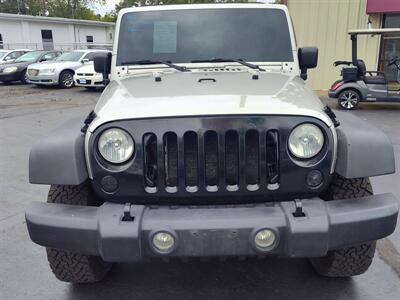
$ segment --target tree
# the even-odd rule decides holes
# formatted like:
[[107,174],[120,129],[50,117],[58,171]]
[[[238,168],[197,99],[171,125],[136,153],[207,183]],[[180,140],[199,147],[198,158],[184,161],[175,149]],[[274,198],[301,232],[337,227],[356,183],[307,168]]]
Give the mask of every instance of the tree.
[[98,20],[102,20],[102,17],[89,8],[89,5],[97,3],[101,4],[105,4],[106,0],[0,0],[0,12],[18,14],[26,14],[36,16],[42,16],[59,17],[81,19]]

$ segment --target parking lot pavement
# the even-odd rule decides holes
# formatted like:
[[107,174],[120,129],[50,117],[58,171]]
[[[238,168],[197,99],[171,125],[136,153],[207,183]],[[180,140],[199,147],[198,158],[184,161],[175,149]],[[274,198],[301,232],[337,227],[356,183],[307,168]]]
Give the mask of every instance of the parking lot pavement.
[[[31,201],[44,201],[49,187],[28,184],[28,157],[30,147],[37,138],[56,125],[71,117],[87,114],[92,108],[100,93],[87,91],[83,89],[61,90],[20,85],[0,86],[0,299],[195,299],[394,299],[398,299],[400,294],[400,272],[398,250],[400,250],[400,227],[393,235],[378,244],[379,251],[370,269],[366,274],[350,279],[337,279],[321,278],[315,274],[305,258],[292,260],[270,258],[263,260],[250,259],[245,261],[229,260],[222,262],[211,261],[205,262],[191,261],[187,263],[177,262],[166,263],[157,261],[145,262],[134,264],[117,264],[103,283],[75,286],[57,281],[51,273],[47,263],[44,249],[34,244],[29,240],[24,219],[24,211]],[[364,105],[353,113],[377,126],[387,133],[394,143],[397,161],[400,162],[400,105],[382,105]],[[373,187],[376,192],[393,192],[400,199],[400,169],[397,165],[398,173],[373,179]],[[337,106],[332,102],[332,108]]]

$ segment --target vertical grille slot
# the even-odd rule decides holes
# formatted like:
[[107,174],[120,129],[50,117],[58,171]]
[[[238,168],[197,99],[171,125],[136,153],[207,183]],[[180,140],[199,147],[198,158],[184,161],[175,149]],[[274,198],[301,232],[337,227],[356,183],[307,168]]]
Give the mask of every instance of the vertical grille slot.
[[172,132],[168,132],[164,135],[163,142],[163,153],[164,157],[165,177],[165,184],[167,192],[176,192],[178,184],[178,154],[177,135]]
[[187,191],[192,192],[196,192],[198,189],[198,138],[196,132],[191,131],[184,133],[184,154],[185,176],[185,182]]
[[259,187],[259,135],[258,131],[254,130],[250,130],[246,132],[245,139],[245,162],[246,178],[247,190],[257,190]]
[[148,133],[143,136],[143,140],[144,170],[144,179],[147,192],[153,193],[157,191],[156,187],[157,183],[158,176],[157,153],[157,138],[155,134],[151,133]]
[[279,186],[279,136],[277,130],[269,130],[266,134],[266,156],[267,178],[267,182],[269,189],[277,189]]
[[225,171],[226,177],[227,189],[233,191],[238,189],[239,175],[239,137],[236,131],[231,130],[226,133],[225,138]]
[[205,183],[207,187],[210,191],[215,191],[217,190],[219,171],[218,162],[219,164],[218,155],[218,134],[214,131],[207,131],[204,136],[204,149],[205,171]]

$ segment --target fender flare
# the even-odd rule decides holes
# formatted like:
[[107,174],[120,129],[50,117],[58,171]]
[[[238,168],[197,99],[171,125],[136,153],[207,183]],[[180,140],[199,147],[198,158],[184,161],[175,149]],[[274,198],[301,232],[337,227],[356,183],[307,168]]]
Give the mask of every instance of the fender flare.
[[338,121],[340,121],[340,126],[336,128],[338,141],[337,150],[337,158],[335,172],[341,176],[347,178],[359,178],[377,176],[395,173],[395,160],[393,146],[391,141],[385,133],[357,117],[353,115],[349,112],[335,111]]
[[335,98],[338,98],[340,93],[345,90],[350,89],[354,90],[360,94],[361,99],[359,100],[364,101],[365,101],[366,96],[365,89],[366,87],[364,82],[362,81],[358,81],[356,82],[346,82],[341,86],[334,92],[335,96]]
[[84,123],[85,116],[81,116],[70,120],[60,125],[38,140],[31,148],[29,159],[29,182],[35,184],[43,184],[78,185],[86,180],[88,176],[84,150],[84,143],[85,135],[80,130]]

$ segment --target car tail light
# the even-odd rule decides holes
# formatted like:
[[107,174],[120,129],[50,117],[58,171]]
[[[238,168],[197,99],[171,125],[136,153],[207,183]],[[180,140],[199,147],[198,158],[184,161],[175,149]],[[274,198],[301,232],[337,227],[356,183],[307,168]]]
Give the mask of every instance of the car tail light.
[[339,87],[343,85],[344,82],[343,81],[339,81],[339,82],[334,83],[331,88],[332,91],[334,91],[339,88]]

